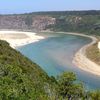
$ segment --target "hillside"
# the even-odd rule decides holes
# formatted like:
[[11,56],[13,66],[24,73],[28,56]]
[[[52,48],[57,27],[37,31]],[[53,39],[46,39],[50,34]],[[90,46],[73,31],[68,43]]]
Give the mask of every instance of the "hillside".
[[38,31],[43,30],[47,27],[46,26],[53,24],[55,24],[55,18],[53,18],[48,16],[44,16],[40,15],[42,16],[37,15],[35,16],[30,14],[27,14],[23,15],[1,15],[0,18],[0,29],[8,29],[23,30],[33,30]]
[[49,98],[48,90],[48,88],[50,92],[52,88],[52,90],[51,94],[53,92],[51,80],[49,76],[37,65],[29,60],[25,57],[21,55],[21,54],[10,47],[9,44],[4,41],[0,41],[0,100],[27,100],[31,99],[32,100],[44,100],[48,98]]
[[56,79],[54,77],[50,77],[36,64],[32,62],[28,59],[22,55],[17,51],[11,48],[8,43],[4,41],[0,41],[0,100],[65,100],[63,99],[70,100],[100,100],[100,91],[89,91],[87,93],[84,87],[81,83],[76,83],[76,76],[74,73],[70,72],[65,72],[60,76]]
[[67,31],[74,32],[80,32],[84,33],[100,35],[100,11],[96,11],[95,10],[91,11],[66,11],[50,12],[40,12],[34,13],[14,15],[1,15],[0,18],[0,29],[11,29],[26,30],[30,30],[39,31],[44,30],[61,31],[65,31],[69,32]]

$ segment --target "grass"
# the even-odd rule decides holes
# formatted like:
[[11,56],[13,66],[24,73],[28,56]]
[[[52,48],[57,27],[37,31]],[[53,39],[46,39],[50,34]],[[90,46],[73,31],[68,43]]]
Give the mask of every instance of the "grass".
[[97,43],[88,48],[86,54],[89,59],[91,59],[91,60],[99,65],[100,65],[100,52],[98,48],[97,47],[98,44]]

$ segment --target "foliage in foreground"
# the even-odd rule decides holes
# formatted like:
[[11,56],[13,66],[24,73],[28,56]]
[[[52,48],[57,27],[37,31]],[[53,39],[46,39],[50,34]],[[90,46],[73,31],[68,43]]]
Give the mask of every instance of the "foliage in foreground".
[[100,100],[100,91],[99,90],[97,91],[87,91],[87,93],[83,85],[81,84],[83,83],[76,83],[77,79],[76,81],[76,75],[72,72],[64,72],[63,74],[59,76],[57,81],[58,83],[57,94],[58,92],[58,97],[62,99],[60,100]]
[[16,51],[11,48],[10,48],[9,44],[3,41],[0,41],[0,98],[3,100],[26,100],[30,99],[34,100],[39,99],[44,99],[44,100],[48,98],[48,94],[46,90],[46,89],[51,89],[52,87],[52,86],[49,88],[50,84],[50,79],[44,71],[37,65],[29,60],[25,57],[20,54],[20,53]]
[[76,78],[75,74],[71,72],[67,73],[66,72],[61,75],[56,79],[53,77],[50,78],[39,66],[29,60],[18,52],[13,49],[9,46],[9,44],[4,41],[0,41],[0,100],[100,100],[100,91],[96,91],[86,92],[86,91],[82,84],[78,83],[76,83]]

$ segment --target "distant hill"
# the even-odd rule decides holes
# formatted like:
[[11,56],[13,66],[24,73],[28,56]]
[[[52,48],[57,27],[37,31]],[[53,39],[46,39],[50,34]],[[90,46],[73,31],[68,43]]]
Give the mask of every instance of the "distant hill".
[[56,22],[55,18],[47,16],[41,15],[35,15],[35,16],[31,14],[26,14],[22,15],[1,15],[0,18],[0,29],[13,29],[17,30],[15,29],[20,30],[32,30],[36,31],[45,30],[47,26],[55,24]]
[[93,10],[89,11],[62,11],[46,12],[38,12],[22,14],[16,15],[17,14],[9,15],[0,15],[0,29],[9,29],[26,30],[31,30],[35,31],[48,30],[56,31],[79,32],[91,34],[95,34],[100,35],[100,11],[98,10],[99,11]]

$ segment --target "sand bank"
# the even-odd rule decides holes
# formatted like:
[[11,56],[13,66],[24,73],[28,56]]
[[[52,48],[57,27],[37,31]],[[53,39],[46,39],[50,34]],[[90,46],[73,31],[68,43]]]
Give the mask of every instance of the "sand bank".
[[75,55],[72,62],[78,67],[83,70],[91,73],[95,75],[100,76],[100,65],[99,65],[92,61],[88,58],[87,59],[86,53],[86,49],[91,46],[97,42],[97,38],[93,36],[86,35],[79,33],[81,34],[77,33],[65,33],[67,34],[76,35],[86,37],[91,39],[92,41],[92,42],[82,47]]
[[42,39],[44,39],[44,37],[42,36],[35,35],[37,34],[32,32],[28,32],[14,31],[0,31],[0,39],[3,40],[7,41],[9,43],[12,48],[14,48],[28,44],[36,42]]
[[92,73],[92,74],[100,76],[100,65],[99,65],[92,61],[88,58],[87,59],[86,53],[86,49],[91,46],[97,42],[97,39],[95,37],[81,34],[81,36],[87,37],[92,39],[92,42],[82,47],[75,55],[74,60],[73,58],[73,63],[80,68],[85,71]]

